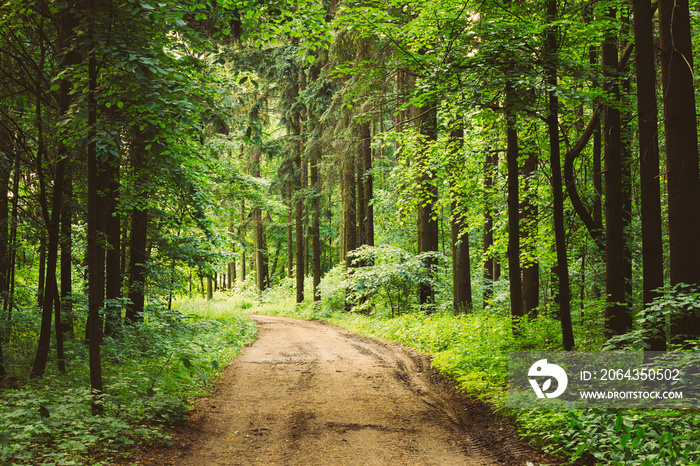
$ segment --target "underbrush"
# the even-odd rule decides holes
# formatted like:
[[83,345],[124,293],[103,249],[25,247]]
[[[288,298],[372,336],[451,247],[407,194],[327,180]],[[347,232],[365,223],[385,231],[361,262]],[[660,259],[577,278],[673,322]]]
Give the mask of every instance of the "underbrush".
[[27,465],[111,464],[114,458],[126,455],[134,445],[168,441],[161,427],[183,421],[188,404],[193,398],[205,395],[224,367],[231,362],[245,344],[255,338],[256,328],[250,320],[237,313],[224,301],[187,300],[174,303],[173,312],[154,310],[145,316],[144,322],[125,327],[119,336],[105,339],[102,349],[104,391],[100,400],[104,408],[104,416],[94,417],[90,411],[91,400],[87,349],[83,343],[75,340],[67,342],[68,370],[64,375],[52,369],[41,379],[27,381],[21,387],[0,392],[0,464]]

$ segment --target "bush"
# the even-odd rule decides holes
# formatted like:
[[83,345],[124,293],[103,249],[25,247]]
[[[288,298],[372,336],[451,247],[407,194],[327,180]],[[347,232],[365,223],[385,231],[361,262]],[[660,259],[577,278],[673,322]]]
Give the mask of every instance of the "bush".
[[86,346],[77,341],[66,341],[66,353],[70,355],[67,374],[54,374],[50,368],[49,374],[18,389],[0,392],[0,464],[97,464],[91,459],[97,455],[107,459],[128,451],[131,446],[165,438],[160,426],[181,421],[190,400],[206,393],[212,382],[247,342],[255,338],[256,328],[250,320],[231,312],[231,307],[222,300],[209,301],[201,300],[176,301],[171,312],[160,310],[155,314],[147,314],[143,322],[125,327],[120,335],[105,339],[102,352],[104,392],[100,400],[104,407],[105,415],[97,418],[90,413],[91,398]]
[[439,253],[431,252],[415,255],[409,253],[403,249],[391,246],[363,246],[349,253],[353,265],[341,280],[343,267],[339,266],[334,269],[333,276],[322,286],[326,296],[325,300],[330,301],[330,309],[339,310],[349,307],[351,311],[369,314],[379,309],[387,309],[392,317],[405,314],[417,306],[417,296],[416,291],[419,284],[426,285],[438,290],[445,287],[437,266],[430,266],[431,262],[435,263],[442,257]]

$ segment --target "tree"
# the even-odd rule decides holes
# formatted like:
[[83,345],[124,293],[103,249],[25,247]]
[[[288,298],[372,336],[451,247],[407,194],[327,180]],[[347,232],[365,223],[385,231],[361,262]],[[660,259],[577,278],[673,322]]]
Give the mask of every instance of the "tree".
[[[700,176],[698,167],[697,128],[696,118],[689,6],[686,0],[659,0],[659,20],[666,151],[670,266],[670,281],[672,285],[683,283],[695,286],[700,285],[700,243],[696,240],[700,234]],[[687,310],[673,317],[671,323],[671,339],[673,343],[683,343],[690,339],[697,339],[700,335],[700,320],[691,311]]]
[[574,340],[571,320],[569,274],[565,235],[563,197],[561,178],[561,159],[559,143],[559,100],[556,89],[558,79],[557,28],[553,23],[557,20],[557,0],[547,0],[547,18],[548,26],[546,30],[545,46],[546,54],[546,81],[550,88],[548,95],[548,104],[547,123],[550,153],[550,164],[552,173],[553,207],[558,282],[559,286],[559,316],[561,323],[564,349],[571,350],[574,346]]

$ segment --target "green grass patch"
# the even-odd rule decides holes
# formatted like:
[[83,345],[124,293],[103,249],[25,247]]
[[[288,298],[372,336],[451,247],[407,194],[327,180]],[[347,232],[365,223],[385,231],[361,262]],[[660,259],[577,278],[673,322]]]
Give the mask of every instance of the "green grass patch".
[[168,441],[161,427],[180,422],[191,400],[209,393],[213,383],[226,365],[230,364],[244,345],[255,338],[257,330],[253,323],[225,301],[188,300],[175,302],[172,312],[151,312],[145,316],[144,322],[124,328],[120,336],[105,339],[102,349],[104,394],[101,399],[106,414],[100,418],[91,415],[87,350],[81,341],[67,342],[68,374],[48,373],[43,379],[27,382],[22,388],[0,391],[0,465],[109,464],[113,458],[128,453],[134,445]]

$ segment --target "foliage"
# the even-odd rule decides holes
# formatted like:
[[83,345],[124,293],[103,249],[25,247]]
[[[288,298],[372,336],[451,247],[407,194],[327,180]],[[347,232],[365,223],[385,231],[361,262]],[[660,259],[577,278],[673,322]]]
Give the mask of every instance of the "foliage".
[[[649,340],[660,336],[664,337],[669,334],[669,326],[672,319],[689,311],[700,317],[700,294],[694,286],[682,283],[674,286],[656,290],[657,295],[650,304],[639,311],[635,320],[635,328],[627,333],[610,338],[606,344],[608,349],[633,349],[637,350],[649,348]],[[655,325],[660,322],[664,324],[660,326]]]
[[550,452],[567,456],[572,462],[583,460],[587,462],[594,461],[598,464],[633,465],[649,466],[654,465],[676,465],[697,464],[700,460],[700,418],[696,413],[633,411],[617,411],[586,410],[555,413],[529,412],[522,415],[519,421],[529,435],[536,435],[546,442],[552,443],[544,448]]
[[256,334],[255,326],[247,319],[230,311],[221,301],[188,300],[175,302],[174,311],[148,315],[143,323],[124,328],[121,336],[106,339],[104,346],[104,366],[105,388],[101,401],[105,410],[105,416],[95,418],[90,411],[90,393],[87,381],[86,347],[79,342],[70,342],[71,364],[76,366],[68,373],[51,375],[17,389],[3,391],[0,395],[0,460],[17,464],[85,464],[88,458],[98,456],[107,458],[127,453],[137,444],[167,441],[167,435],[162,432],[161,426],[181,421],[190,399],[206,394],[223,369]]
[[329,309],[338,310],[345,307],[347,301],[352,311],[364,313],[381,312],[386,308],[392,317],[407,313],[416,303],[415,290],[418,284],[425,284],[440,289],[445,289],[447,285],[441,279],[439,274],[431,273],[428,263],[431,259],[442,258],[438,252],[431,252],[415,255],[394,246],[385,246],[373,247],[364,245],[350,252],[352,266],[345,271],[345,278],[341,280],[344,268],[339,266],[321,280],[321,298]]

